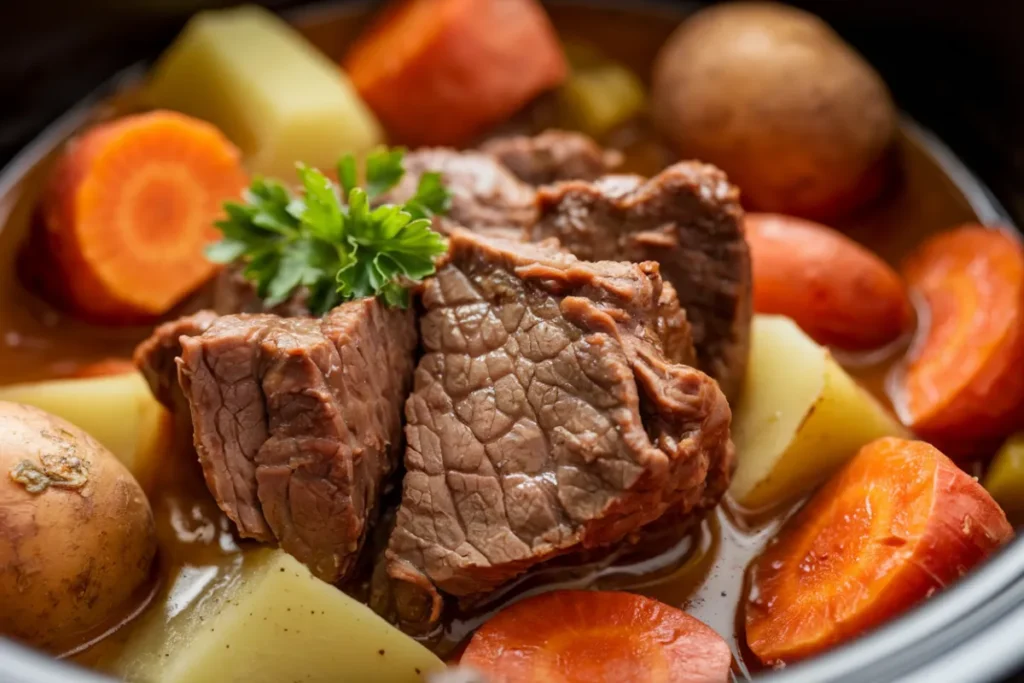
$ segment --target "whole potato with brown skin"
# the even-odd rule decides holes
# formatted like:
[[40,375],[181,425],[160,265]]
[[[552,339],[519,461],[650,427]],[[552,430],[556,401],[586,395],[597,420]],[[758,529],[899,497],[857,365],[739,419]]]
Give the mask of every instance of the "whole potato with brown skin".
[[123,465],[90,435],[66,421],[35,408],[16,403],[0,402],[0,634],[56,653],[81,644],[128,613],[141,592],[145,592],[156,547],[154,523],[150,506],[140,487]]
[[838,216],[873,198],[885,184],[892,165],[889,153],[897,131],[897,112],[885,84],[868,63],[819,18],[797,9],[772,3],[726,3],[697,12],[677,29],[661,50],[653,70],[652,111],[661,132],[674,142],[681,154],[720,166],[741,189],[744,205],[751,209],[822,219]]

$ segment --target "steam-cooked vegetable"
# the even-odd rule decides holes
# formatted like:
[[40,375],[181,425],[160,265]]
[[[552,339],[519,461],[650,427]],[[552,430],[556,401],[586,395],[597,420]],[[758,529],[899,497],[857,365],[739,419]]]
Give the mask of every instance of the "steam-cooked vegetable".
[[935,448],[925,443],[886,438],[869,444],[804,507],[752,565],[752,594],[746,609],[746,639],[752,651],[765,663],[790,662],[811,655],[869,630],[958,579],[1014,535],[1002,511],[980,485]]
[[142,376],[134,370],[129,373],[99,377],[45,381],[0,387],[0,401],[10,401],[34,406],[67,420],[88,433],[107,448],[132,474],[145,490],[152,490],[157,466],[170,441],[173,420],[165,408],[155,399]]
[[1024,248],[1017,237],[1002,231],[976,226],[964,226],[928,240],[907,260],[903,274],[911,290],[923,303],[929,324],[921,328],[900,381],[895,401],[906,423],[919,434],[931,440],[939,440],[957,455],[982,455],[974,450],[981,442],[996,442],[1024,423],[1024,383],[1019,375],[1024,364]]
[[355,44],[343,63],[356,87],[397,141],[412,145],[460,145],[470,141],[473,136],[513,114],[540,93],[561,84],[567,70],[562,51],[550,22],[537,0],[396,0],[380,14],[378,19]]
[[310,293],[308,305],[312,311],[323,314],[345,300],[379,295],[390,305],[408,305],[407,281],[418,281],[435,272],[434,259],[446,252],[446,240],[431,228],[431,217],[447,211],[451,199],[437,172],[422,174],[415,196],[401,205],[383,204],[371,209],[370,202],[396,185],[404,174],[402,149],[380,149],[367,156],[365,189],[357,185],[356,161],[350,154],[344,157],[337,168],[342,192],[318,170],[300,165],[299,174],[304,190],[302,197],[295,199],[281,183],[257,178],[245,196],[246,204],[232,203],[225,205],[229,218],[216,224],[225,238],[208,249],[207,256],[214,261],[227,264],[241,258],[245,264],[244,275],[256,284],[258,293],[269,308],[283,302],[299,287],[306,287]]
[[753,209],[825,219],[839,215],[870,199],[886,184],[886,157],[897,131],[897,112],[882,78],[824,22],[812,15],[780,3],[746,2],[720,4],[696,13],[681,25],[660,51],[653,72],[652,111],[662,133],[674,141],[681,155],[719,165],[742,190],[744,204]]
[[984,486],[1003,509],[1013,523],[1024,523],[1024,432],[1020,432],[1008,439],[999,450],[990,465],[984,480]]
[[514,604],[493,617],[476,632],[460,659],[460,663],[481,671],[499,681],[514,683],[532,681],[558,681],[564,683],[588,683],[592,681],[666,681],[724,683],[730,680],[731,651],[725,641],[712,629],[680,610],[647,597],[621,592],[579,591],[562,590],[540,595]]
[[881,347],[899,338],[911,328],[913,314],[902,280],[887,264],[870,251],[838,232],[819,224],[788,216],[753,213],[745,217],[746,237],[750,246],[753,272],[754,308],[758,313],[779,314],[792,318],[810,336],[819,343],[852,350],[863,350]]
[[130,474],[100,443],[71,423],[29,406],[0,401],[0,634],[59,653],[117,624],[145,595],[145,586],[156,548],[153,518],[147,498]]
[[215,235],[211,222],[221,213],[220,203],[238,195],[246,181],[237,150],[211,125],[176,113],[160,111],[123,118],[93,127],[68,145],[52,176],[42,204],[46,235],[55,266],[46,289],[59,295],[75,312],[90,319],[114,323],[150,320],[166,312],[211,276],[215,267],[202,258],[203,248]]
[[329,168],[342,153],[361,154],[382,142],[382,133],[375,118],[358,96],[342,71],[282,20],[259,7],[249,6],[197,14],[156,64],[145,96],[153,106],[177,110],[212,122],[243,150],[249,170],[262,174],[281,177],[289,176],[299,160],[314,167]]
[[643,85],[635,74],[625,66],[606,59],[602,59],[595,63],[573,64],[572,72],[559,90],[562,111],[567,123],[595,137],[601,137],[617,126],[638,115],[645,108],[646,96]]
[[834,472],[865,444],[882,436],[901,435],[906,432],[870,394],[857,385],[824,348],[814,343],[789,318],[759,315],[754,318],[751,336],[751,352],[746,380],[733,417],[733,432],[738,464],[730,490],[733,497],[744,506],[759,508],[794,499],[810,491]]
[[247,553],[240,573],[222,583],[217,592],[167,620],[162,614],[144,624],[127,646],[118,667],[127,680],[151,683],[222,683],[226,681],[245,681],[249,683],[279,683],[283,681],[308,681],[312,683],[359,683],[377,681],[420,683],[426,674],[443,668],[442,662],[424,647],[333,586],[314,578],[305,566],[283,551],[263,549]]

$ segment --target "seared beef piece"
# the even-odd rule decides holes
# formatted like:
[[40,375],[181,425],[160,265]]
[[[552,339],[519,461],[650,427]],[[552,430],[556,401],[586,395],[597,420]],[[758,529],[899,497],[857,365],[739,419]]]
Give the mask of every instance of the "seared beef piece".
[[549,130],[535,136],[515,136],[491,139],[480,146],[480,150],[494,156],[521,180],[532,185],[550,184],[556,181],[573,179],[592,180],[608,173],[621,164],[622,156],[617,151],[605,151],[590,138],[580,133],[557,130]]
[[212,306],[217,313],[223,315],[242,313],[272,313],[286,317],[298,317],[311,315],[306,303],[308,293],[305,288],[301,288],[287,300],[277,306],[268,309],[258,295],[254,284],[243,276],[241,264],[233,264],[224,268],[211,282]]
[[730,471],[733,447],[729,438],[730,408],[716,382],[702,373],[665,357],[659,322],[669,307],[656,263],[584,262],[549,246],[489,238],[461,229],[451,233],[449,263],[424,287],[421,332],[425,353],[416,370],[414,391],[406,405],[406,469],[401,507],[387,553],[388,573],[395,580],[398,609],[405,622],[430,623],[438,618],[442,602],[439,591],[459,596],[488,591],[538,563],[559,554],[615,542],[661,516],[667,509],[692,510],[703,502],[708,471]]
[[424,148],[406,154],[404,162],[406,172],[398,186],[382,197],[378,201],[401,203],[413,197],[421,177],[425,172],[438,172],[452,195],[451,207],[446,217],[435,221],[435,229],[447,233],[456,225],[476,230],[490,231],[496,229],[514,234],[532,224],[536,217],[534,189],[522,182],[492,156],[477,152],[462,152],[446,148]]
[[585,260],[619,259],[637,262],[657,260],[664,278],[674,285],[691,325],[700,368],[719,381],[728,398],[735,399],[746,369],[752,308],[750,256],[743,229],[743,213],[739,203],[739,192],[716,167],[696,162],[682,162],[669,167],[648,181],[636,176],[607,176],[593,183],[576,180],[538,189],[539,220],[531,231],[531,239],[557,238],[566,249]]
[[134,363],[146,379],[154,395],[160,402],[173,411],[187,407],[178,384],[176,362],[181,353],[180,337],[199,335],[209,328],[218,317],[214,311],[204,310],[158,326],[150,336],[136,347],[133,358]]
[[269,314],[222,316],[201,335],[183,338],[179,370],[180,383],[191,409],[195,444],[209,489],[244,537],[274,542],[306,564],[318,577],[331,582],[341,579],[351,567],[375,516],[382,486],[395,467],[402,438],[400,414],[411,380],[416,334],[413,312],[385,308],[374,299],[365,299],[341,305],[323,318],[284,318]]

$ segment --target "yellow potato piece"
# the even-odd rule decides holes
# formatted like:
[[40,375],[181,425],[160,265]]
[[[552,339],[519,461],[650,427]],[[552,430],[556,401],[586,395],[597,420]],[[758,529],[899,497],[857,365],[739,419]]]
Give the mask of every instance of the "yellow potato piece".
[[304,565],[280,550],[261,549],[247,552],[241,571],[217,582],[218,587],[167,621],[161,614],[143,626],[127,645],[118,672],[128,680],[152,683],[276,683],[296,681],[315,683],[420,682],[427,673],[443,669],[444,664],[424,647],[383,620],[371,610],[334,587],[312,576]]
[[738,464],[730,490],[734,499],[744,506],[755,509],[790,501],[808,493],[834,472],[864,445],[882,436],[906,436],[906,431],[877,400],[861,387],[841,368],[828,351],[807,337],[792,320],[779,316],[755,316],[752,327],[750,362],[744,388],[734,412],[733,432]]
[[128,469],[145,490],[149,490],[160,458],[168,446],[173,426],[172,416],[152,395],[146,382],[138,372],[119,375],[91,378],[57,380],[29,383],[0,387],[0,400],[30,405],[67,420],[90,434],[112,452]]
[[985,476],[984,486],[1002,508],[1012,523],[1017,524],[1024,522],[1024,431],[1009,438],[995,456]]
[[340,155],[351,152],[357,155],[383,142],[379,123],[357,94],[344,72],[285,22],[269,12],[251,5],[229,10],[203,12],[194,17],[156,65],[144,97],[151,106],[175,110],[212,122],[242,149],[251,172],[292,181],[297,161],[326,170],[333,169]]

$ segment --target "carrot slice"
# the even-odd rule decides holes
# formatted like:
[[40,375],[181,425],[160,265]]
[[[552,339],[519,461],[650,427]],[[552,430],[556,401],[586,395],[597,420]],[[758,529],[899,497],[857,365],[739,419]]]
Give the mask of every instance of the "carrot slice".
[[213,225],[225,199],[237,197],[247,182],[238,150],[212,125],[174,112],[154,111],[95,126],[68,145],[49,182],[42,209],[45,232],[67,304],[84,318],[105,322],[137,322],[152,319],[169,310],[211,276],[215,267],[203,257],[203,247],[218,237]]
[[893,269],[872,252],[839,232],[818,223],[784,215],[750,213],[745,218],[746,237],[751,250],[755,312],[790,316],[816,342],[850,350],[866,350],[881,347],[901,337],[913,325],[913,313],[903,282]]
[[965,226],[940,235],[926,242],[907,260],[903,273],[912,293],[922,300],[927,325],[923,325],[893,399],[908,425],[924,437],[947,446],[1000,439],[1024,423],[1024,385],[1019,376],[1024,361],[1024,250],[1019,239],[1007,232],[976,226]]
[[1003,512],[981,485],[930,444],[886,437],[866,445],[785,527],[751,566],[751,593],[744,612],[748,647],[765,663],[790,662],[813,655],[882,623],[960,577],[1014,535]]
[[668,683],[720,683],[730,679],[731,652],[727,644],[715,631],[682,611],[647,597],[627,593],[565,590],[543,594],[515,604],[496,615],[476,632],[460,659],[460,663],[479,670],[495,683],[521,683],[544,681],[551,683],[645,681]]
[[343,64],[356,88],[398,142],[414,145],[459,145],[467,142],[484,128],[507,118],[538,94],[563,82],[568,70],[558,39],[541,5],[535,0],[400,0],[391,4],[351,49]]

